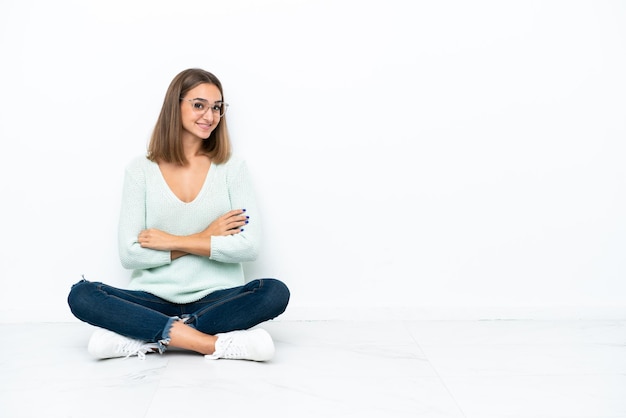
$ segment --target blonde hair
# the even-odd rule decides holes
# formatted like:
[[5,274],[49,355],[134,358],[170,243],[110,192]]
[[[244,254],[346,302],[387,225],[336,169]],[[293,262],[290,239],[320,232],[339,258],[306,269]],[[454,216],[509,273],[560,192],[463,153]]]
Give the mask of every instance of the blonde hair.
[[[167,90],[161,110],[149,143],[147,158],[155,162],[162,161],[183,166],[189,164],[184,154],[181,138],[182,128],[180,102],[187,92],[199,85],[206,83],[215,85],[219,89],[223,101],[224,97],[221,81],[211,73],[201,69],[194,68],[183,71],[174,78]],[[208,138],[202,142],[202,152],[210,158],[216,164],[224,163],[230,158],[231,150],[231,144],[228,132],[225,114]]]

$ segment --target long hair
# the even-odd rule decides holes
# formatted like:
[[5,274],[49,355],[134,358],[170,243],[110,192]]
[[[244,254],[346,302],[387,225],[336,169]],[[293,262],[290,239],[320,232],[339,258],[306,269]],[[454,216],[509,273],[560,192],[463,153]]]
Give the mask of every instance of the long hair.
[[[190,90],[201,84],[207,83],[215,85],[219,90],[224,101],[224,96],[221,83],[215,75],[202,69],[194,68],[182,71],[174,78],[167,90],[161,110],[149,143],[147,158],[155,162],[162,161],[183,166],[189,164],[184,154],[181,138],[182,131],[181,110],[180,106],[181,100]],[[223,115],[210,136],[202,142],[202,152],[210,158],[216,164],[224,163],[230,158],[231,150],[230,138],[228,133],[225,115]]]

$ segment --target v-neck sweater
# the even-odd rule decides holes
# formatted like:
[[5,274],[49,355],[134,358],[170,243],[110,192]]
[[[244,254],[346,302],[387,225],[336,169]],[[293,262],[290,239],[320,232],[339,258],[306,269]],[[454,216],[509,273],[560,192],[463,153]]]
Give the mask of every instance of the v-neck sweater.
[[[132,270],[128,289],[149,292],[170,302],[182,304],[196,301],[215,291],[243,285],[245,281],[241,262],[254,261],[258,254],[260,231],[260,222],[251,179],[245,161],[233,156],[224,164],[211,164],[200,192],[190,203],[179,199],[169,187],[157,164],[144,157],[138,157],[128,164],[125,171],[118,234],[120,260],[124,268]],[[175,235],[186,236],[203,231],[217,218],[234,209],[245,209],[250,221],[241,233],[232,235],[211,237],[211,256],[207,257],[189,254],[171,261],[171,252],[142,248],[138,242],[138,235],[142,230],[153,228]]]

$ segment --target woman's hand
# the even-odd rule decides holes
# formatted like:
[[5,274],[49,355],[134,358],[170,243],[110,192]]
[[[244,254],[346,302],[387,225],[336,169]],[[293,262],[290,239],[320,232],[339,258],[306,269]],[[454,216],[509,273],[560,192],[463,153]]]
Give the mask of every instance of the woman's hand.
[[174,243],[176,238],[178,237],[157,229],[152,228],[141,231],[138,237],[138,242],[142,248],[148,248],[156,250],[169,251],[174,249]]
[[232,210],[221,216],[212,222],[206,229],[199,233],[200,237],[206,238],[213,236],[225,236],[237,234],[241,232],[244,225],[248,223],[248,216],[245,215],[245,209],[238,209],[236,210]]

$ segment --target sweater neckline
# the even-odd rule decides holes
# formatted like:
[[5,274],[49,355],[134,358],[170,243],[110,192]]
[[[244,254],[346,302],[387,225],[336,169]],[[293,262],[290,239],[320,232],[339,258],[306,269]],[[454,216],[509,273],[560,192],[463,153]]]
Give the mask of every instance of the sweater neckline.
[[190,205],[194,203],[200,199],[205,192],[205,190],[209,182],[209,178],[214,170],[213,169],[214,164],[211,163],[205,177],[203,184],[198,193],[192,201],[186,202],[180,199],[173,191],[168,184],[163,175],[157,163],[151,161],[154,171],[155,169],[162,185],[167,192],[170,197],[178,203],[185,205]]

